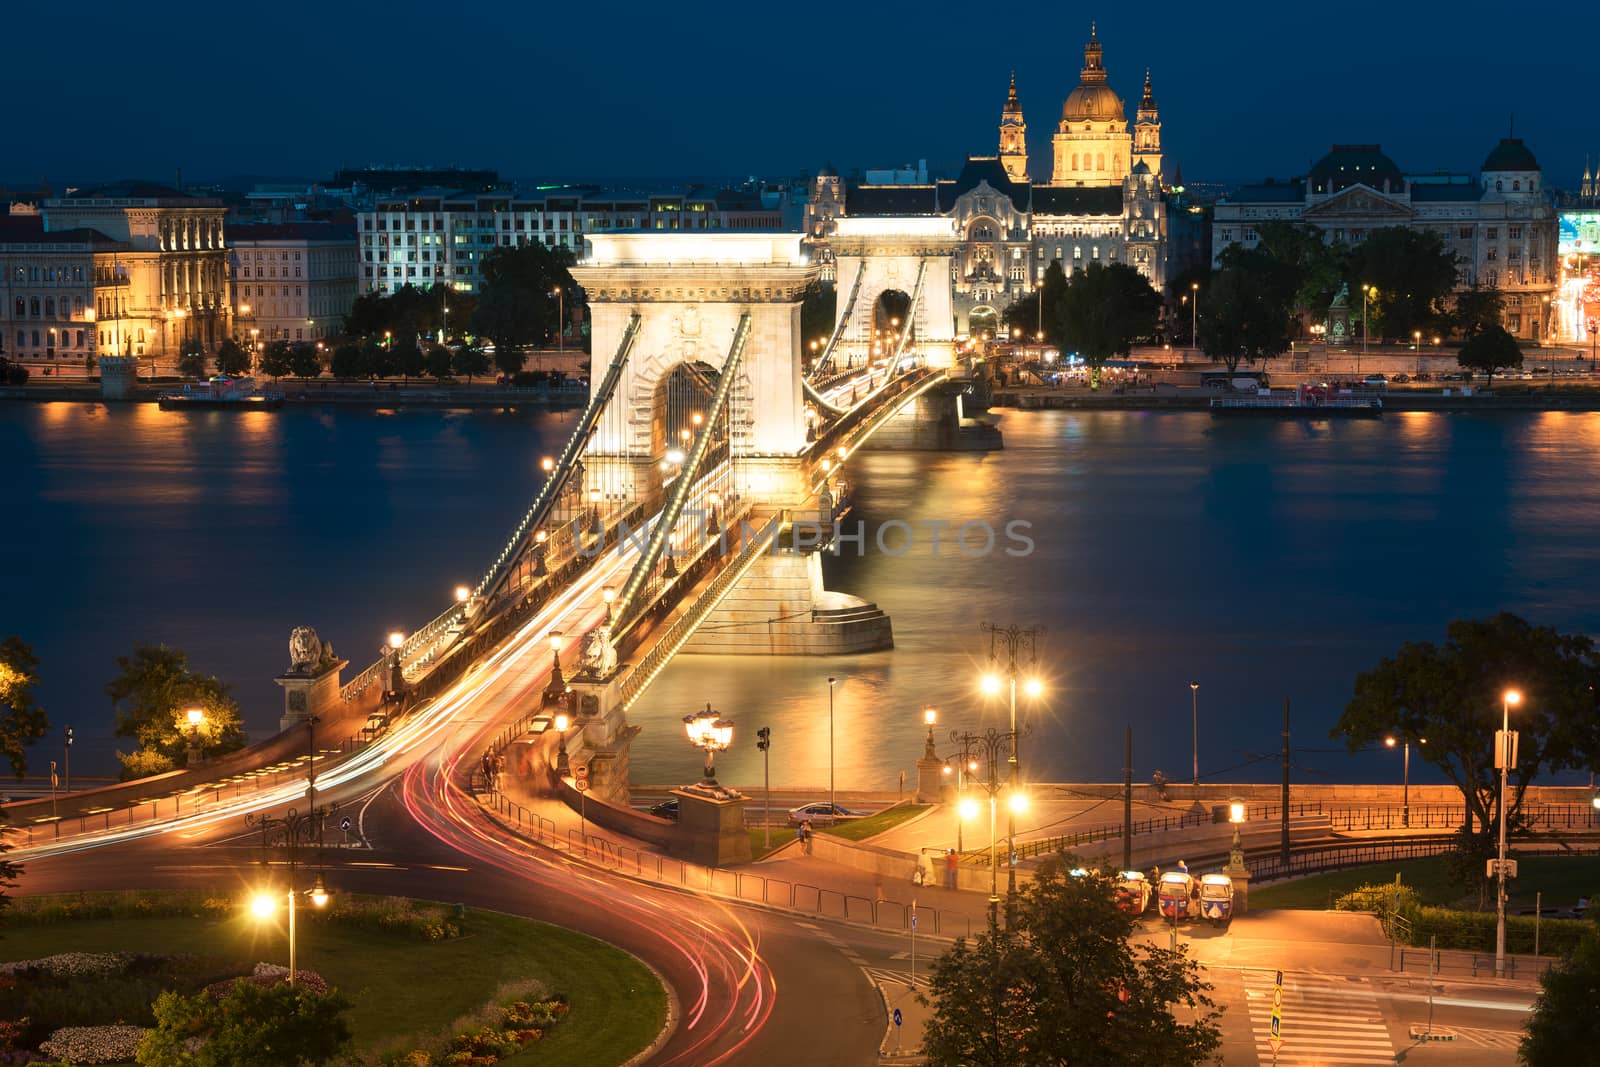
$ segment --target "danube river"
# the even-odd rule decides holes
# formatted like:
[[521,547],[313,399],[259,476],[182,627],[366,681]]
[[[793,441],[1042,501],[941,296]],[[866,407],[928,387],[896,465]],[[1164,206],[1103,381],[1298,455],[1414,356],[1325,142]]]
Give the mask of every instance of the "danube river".
[[[1123,726],[1134,727],[1136,778],[1190,776],[1191,682],[1199,682],[1201,774],[1220,779],[1273,779],[1280,736],[1283,699],[1291,699],[1298,780],[1399,779],[1392,753],[1348,757],[1327,737],[1357,673],[1408,639],[1438,640],[1447,620],[1508,609],[1569,631],[1600,632],[1600,414],[1391,414],[1378,421],[1218,420],[1205,413],[1007,412],[1001,421],[1007,448],[998,454],[860,454],[847,469],[867,547],[826,562],[829,586],[876,602],[894,617],[895,651],[836,659],[680,657],[642,701],[633,775],[638,782],[690,781],[700,760],[682,739],[681,716],[708,702],[737,723],[735,749],[718,760],[723,781],[760,782],[756,727],[774,728],[773,784],[824,785],[828,777],[828,682],[835,675],[835,751],[839,782],[893,789],[901,770],[914,783],[924,703],[941,707],[941,749],[951,727],[1000,725],[1002,707],[978,697],[975,684],[988,650],[979,621],[1046,626],[1041,648],[1047,697],[1023,708],[1031,775],[1061,780],[1120,777]],[[253,737],[275,728],[290,628],[313,624],[357,670],[373,658],[384,633],[432,618],[457,583],[476,579],[538,487],[537,458],[557,450],[574,413],[289,408],[279,413],[164,413],[153,405],[15,404],[0,407],[9,521],[0,527],[1,634],[18,633],[42,659],[40,697],[55,725],[76,727],[75,771],[106,774],[115,765],[105,684],[135,642],[166,641],[235,687]],[[1000,534],[990,554],[976,525],[961,547],[934,528],[978,519]],[[1005,523],[1027,522],[1032,552],[1008,555]],[[896,519],[890,554],[877,549],[874,528]],[[54,754],[35,750],[34,771]]]

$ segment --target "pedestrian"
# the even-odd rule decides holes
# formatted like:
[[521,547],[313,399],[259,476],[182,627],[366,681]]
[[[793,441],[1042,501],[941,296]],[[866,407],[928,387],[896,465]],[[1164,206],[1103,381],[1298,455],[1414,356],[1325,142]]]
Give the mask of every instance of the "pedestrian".
[[1186,874],[1190,873],[1185,860],[1180,859],[1178,863],[1178,869],[1180,873]]
[[803,853],[808,855],[812,854],[812,828],[810,820],[807,819],[802,822],[798,835],[801,841]]
[[945,877],[944,884],[947,889],[957,889],[957,877],[959,858],[954,849],[947,848],[945,859]]

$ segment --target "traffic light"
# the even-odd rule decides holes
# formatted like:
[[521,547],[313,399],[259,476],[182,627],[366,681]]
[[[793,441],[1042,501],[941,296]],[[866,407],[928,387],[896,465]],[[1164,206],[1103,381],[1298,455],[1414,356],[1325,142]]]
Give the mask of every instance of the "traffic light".
[[767,751],[771,743],[771,730],[767,727],[758,728],[757,735],[757,746],[760,751]]

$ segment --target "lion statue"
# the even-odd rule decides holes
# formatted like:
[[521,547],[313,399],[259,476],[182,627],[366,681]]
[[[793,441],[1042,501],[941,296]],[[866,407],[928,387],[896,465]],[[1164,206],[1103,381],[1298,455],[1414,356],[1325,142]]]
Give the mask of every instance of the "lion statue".
[[320,639],[314,628],[303,625],[292,630],[289,642],[290,673],[312,673],[325,661],[326,655],[330,650],[329,646]]
[[583,638],[580,653],[580,670],[596,678],[607,678],[616,671],[618,664],[618,655],[603,625],[590,631]]

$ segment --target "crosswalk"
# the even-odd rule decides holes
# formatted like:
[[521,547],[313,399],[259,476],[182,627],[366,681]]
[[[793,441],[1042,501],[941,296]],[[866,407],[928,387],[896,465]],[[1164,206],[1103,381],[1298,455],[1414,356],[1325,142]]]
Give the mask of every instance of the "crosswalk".
[[1456,1036],[1457,1042],[1482,1048],[1513,1049],[1517,1048],[1523,1035],[1522,1031],[1510,1031],[1454,1026],[1449,1028]]
[[1246,969],[1242,974],[1257,1055],[1261,1064],[1343,1067],[1347,1065],[1394,1064],[1395,1051],[1376,996],[1369,984],[1331,977],[1286,972],[1284,978],[1281,1017],[1281,1044],[1275,1060],[1269,1041],[1275,973],[1269,970]]
[[[863,969],[869,980],[878,985],[895,985],[908,987],[912,984],[910,970],[900,971],[880,968],[864,967]],[[928,973],[919,968],[916,977],[916,989],[926,991],[931,988],[931,978]]]

